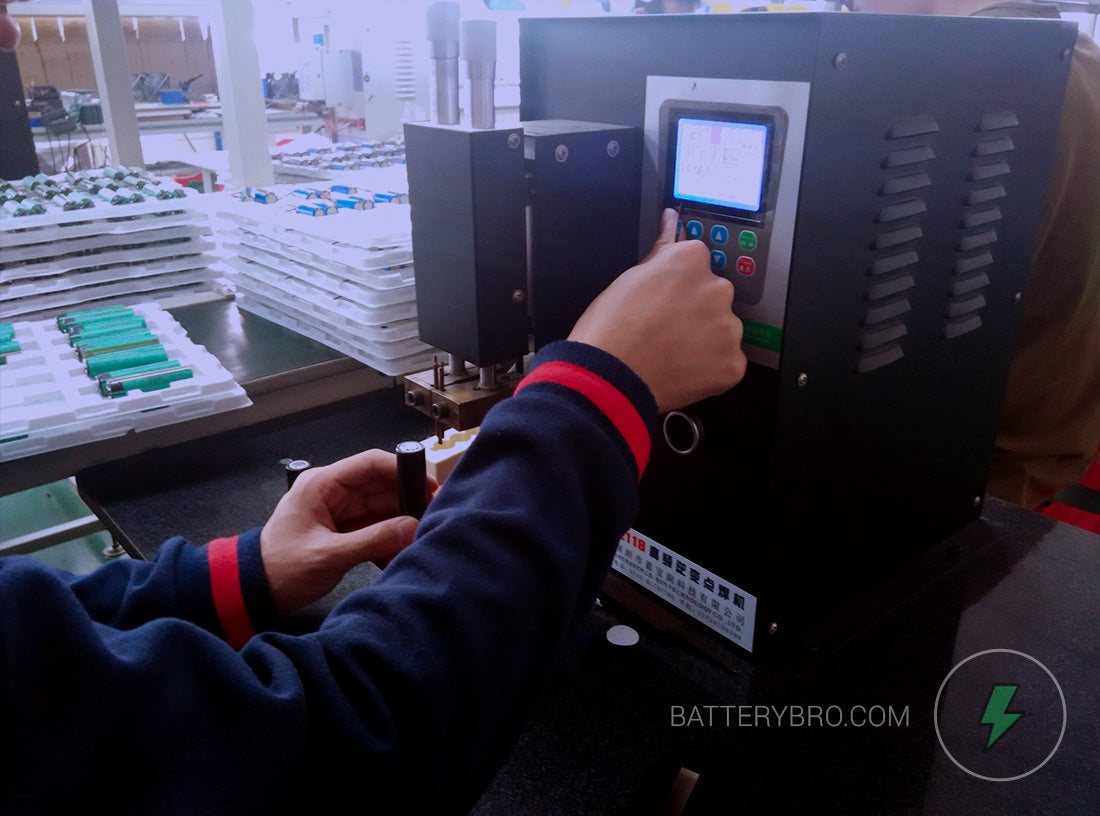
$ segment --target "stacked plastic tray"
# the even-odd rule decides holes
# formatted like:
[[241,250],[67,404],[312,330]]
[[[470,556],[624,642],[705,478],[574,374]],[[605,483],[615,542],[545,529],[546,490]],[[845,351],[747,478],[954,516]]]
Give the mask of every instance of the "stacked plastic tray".
[[122,303],[146,302],[210,288],[213,276],[209,268],[210,230],[207,218],[192,207],[188,199],[197,193],[184,191],[172,182],[161,182],[179,190],[182,197],[161,200],[152,195],[142,196],[142,201],[112,204],[105,198],[84,196],[87,208],[67,209],[49,200],[27,215],[26,199],[0,211],[0,321],[29,320],[55,316],[64,312]]
[[[150,363],[142,345],[135,348],[125,338],[117,340],[120,346],[131,346],[130,353],[111,351],[102,353],[116,355],[110,365],[102,365],[106,357],[86,352],[83,361],[56,318],[0,324],[0,337],[11,337],[0,347],[8,352],[0,357],[0,461],[7,461],[245,407],[252,404],[245,392],[214,356],[192,341],[176,320],[156,304],[146,303],[129,307],[163,352],[163,361]],[[87,362],[97,360],[101,363],[91,370],[100,376],[89,376]]]
[[272,149],[272,162],[275,167],[293,174],[309,178],[325,179],[340,178],[343,173],[364,169],[383,168],[405,164],[405,148],[403,138],[384,141],[374,141],[329,143],[315,137],[296,139],[286,145]]
[[[295,330],[390,376],[429,368],[439,352],[418,339],[409,206],[391,201],[388,195],[368,209],[333,208],[330,215],[311,215],[298,211],[302,205],[314,206],[318,200],[300,194],[309,190],[322,194],[331,190],[331,181],[306,187],[281,185],[266,190],[268,203],[226,197],[217,214],[241,308]],[[355,194],[369,197],[371,190],[359,189]]]

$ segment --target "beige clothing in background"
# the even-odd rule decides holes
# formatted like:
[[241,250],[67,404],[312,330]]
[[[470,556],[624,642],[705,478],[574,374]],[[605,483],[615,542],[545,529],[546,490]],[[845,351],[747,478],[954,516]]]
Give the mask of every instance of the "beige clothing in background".
[[[1030,275],[997,438],[988,493],[1027,507],[1035,507],[1081,479],[1100,443],[1100,46],[1087,35],[1079,32],[1072,62],[1049,187]],[[1058,14],[1029,3],[1002,3],[978,13],[983,16],[1044,17]]]

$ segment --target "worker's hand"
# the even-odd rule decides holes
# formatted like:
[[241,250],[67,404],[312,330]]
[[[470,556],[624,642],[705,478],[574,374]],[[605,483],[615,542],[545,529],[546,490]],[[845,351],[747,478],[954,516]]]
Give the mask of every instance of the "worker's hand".
[[594,300],[575,325],[569,339],[599,347],[624,361],[649,387],[661,412],[677,409],[705,397],[723,393],[742,379],[748,363],[741,348],[743,327],[739,318],[732,313],[733,284],[711,272],[709,251],[700,240],[676,241],[677,211],[666,208],[662,216],[660,234],[651,252],[641,263],[623,273]]
[[[302,473],[279,502],[261,533],[260,540],[264,569],[276,609],[283,614],[302,608],[332,590],[350,568],[367,560],[381,567],[413,541],[418,520],[407,516],[398,516],[397,468],[395,454],[377,450],[370,450]],[[432,494],[438,487],[434,479],[428,477],[428,488]]]

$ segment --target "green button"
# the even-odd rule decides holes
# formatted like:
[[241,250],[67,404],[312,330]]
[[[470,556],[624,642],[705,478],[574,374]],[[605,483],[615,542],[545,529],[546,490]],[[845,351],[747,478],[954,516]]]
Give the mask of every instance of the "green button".
[[748,250],[752,250],[756,248],[758,242],[756,233],[749,230],[742,230],[739,235],[739,245],[741,249]]

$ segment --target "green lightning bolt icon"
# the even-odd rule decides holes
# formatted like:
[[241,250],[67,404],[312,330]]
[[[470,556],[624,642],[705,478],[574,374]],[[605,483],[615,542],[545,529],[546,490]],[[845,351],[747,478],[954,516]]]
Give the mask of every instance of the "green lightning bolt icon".
[[1017,685],[995,685],[992,690],[980,723],[992,726],[986,748],[989,749],[1024,713],[1007,712],[1006,710],[1019,686]]

